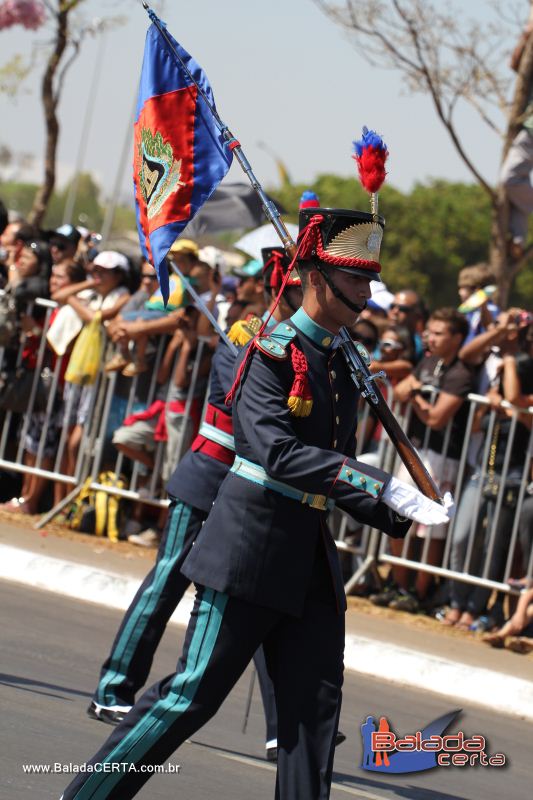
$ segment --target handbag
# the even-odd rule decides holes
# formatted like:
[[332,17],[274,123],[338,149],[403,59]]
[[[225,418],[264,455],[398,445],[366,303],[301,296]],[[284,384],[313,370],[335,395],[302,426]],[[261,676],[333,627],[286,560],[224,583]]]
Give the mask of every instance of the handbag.
[[[35,375],[35,370],[30,370],[22,365],[13,370],[4,372],[0,375],[0,409],[6,411],[23,415],[28,409]],[[41,412],[46,410],[47,402],[47,393],[42,373],[37,377],[37,384],[32,411]]]
[[92,320],[83,327],[77,338],[73,348],[65,375],[65,381],[83,386],[93,384],[97,377],[101,366],[104,344],[104,333],[101,323],[101,312],[96,312]]

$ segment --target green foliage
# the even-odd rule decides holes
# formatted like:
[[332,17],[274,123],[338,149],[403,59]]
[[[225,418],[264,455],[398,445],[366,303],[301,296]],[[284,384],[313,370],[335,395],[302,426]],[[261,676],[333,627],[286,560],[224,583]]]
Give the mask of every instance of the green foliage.
[[26,183],[19,183],[11,181],[0,182],[0,196],[6,207],[17,212],[26,217],[32,206],[33,200],[38,187],[34,184]]
[[533,272],[530,265],[526,265],[526,267],[519,273],[512,291],[509,305],[524,308],[530,311],[533,307]]
[[[72,217],[73,224],[80,224],[92,230],[99,230],[103,220],[103,210],[98,201],[100,189],[89,173],[81,173],[78,178],[76,197]],[[71,183],[70,181],[61,191],[54,192],[48,206],[45,218],[45,226],[50,228],[56,227],[62,223],[64,210]]]
[[[484,193],[478,186],[437,180],[415,185],[410,193],[404,193],[389,185],[384,186],[379,195],[379,210],[387,222],[381,253],[382,276],[391,292],[410,287],[421,293],[432,307],[457,304],[457,275],[461,267],[487,260],[490,229],[490,208]],[[268,192],[288,210],[288,218],[296,222],[299,199],[304,188],[316,191],[323,207],[354,208],[370,211],[369,199],[356,178],[344,178],[332,175],[320,175],[312,185],[298,185]]]
[[[490,229],[490,208],[483,192],[477,186],[436,180],[415,185],[407,194],[387,184],[379,194],[379,211],[386,217],[387,223],[381,254],[383,278],[391,292],[410,287],[419,291],[431,308],[447,305],[457,305],[457,275],[461,267],[487,260]],[[300,196],[305,189],[312,189],[317,193],[323,206],[369,210],[369,199],[356,178],[346,178],[321,174],[312,185],[299,184],[269,191],[270,195],[287,209],[286,220],[297,222]],[[89,174],[82,174],[79,178],[77,198],[73,218],[74,224],[82,224],[92,230],[100,230],[106,210],[99,202],[100,189]],[[0,195],[7,206],[26,215],[31,208],[37,185],[0,182]],[[530,308],[533,295],[533,271],[527,267],[518,278],[511,302]],[[50,228],[61,224],[69,186],[52,195],[44,225]],[[136,230],[133,207],[117,207],[115,215],[112,234]],[[216,237],[220,245],[228,247],[235,241],[235,233],[227,232]]]
[[[89,173],[81,173],[78,179],[77,193],[72,218],[73,224],[79,224],[97,232],[101,229],[105,213],[105,207],[99,203],[100,188]],[[22,216],[27,217],[31,209],[38,186],[34,184],[10,182],[0,182],[0,196],[8,208],[19,212]],[[71,182],[62,189],[53,193],[47,211],[42,228],[49,229],[59,226],[63,221],[63,214]],[[112,232],[117,233],[129,230],[135,230],[136,226],[134,208],[116,207]]]
[[126,231],[136,231],[136,217],[133,205],[130,207],[120,206],[116,206],[113,222],[111,233],[122,233]]
[[24,82],[32,70],[33,65],[31,61],[25,61],[24,57],[20,54],[16,54],[10,60],[0,67],[0,93],[7,95],[12,101],[16,98],[21,89]]

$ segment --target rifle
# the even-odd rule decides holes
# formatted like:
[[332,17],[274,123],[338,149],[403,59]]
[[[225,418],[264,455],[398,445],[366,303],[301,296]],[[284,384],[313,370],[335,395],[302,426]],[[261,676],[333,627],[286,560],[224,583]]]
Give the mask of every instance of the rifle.
[[410,475],[422,493],[434,501],[442,503],[442,496],[437,486],[426,469],[413,445],[399,424],[386,402],[376,381],[377,378],[386,377],[383,371],[372,374],[369,369],[370,357],[363,345],[353,341],[346,328],[341,328],[339,334],[341,341],[341,349],[348,365],[350,375],[361,395],[374,411],[387,433]]
[[[442,495],[438,487],[425,467],[417,451],[401,427],[384,398],[379,387],[376,383],[376,379],[386,377],[383,371],[373,374],[369,371],[370,356],[362,344],[354,342],[346,328],[342,327],[338,333],[341,340],[341,349],[347,363],[351,377],[361,396],[371,407],[383,426],[406,468],[419,490],[430,499],[436,502],[443,503]],[[283,236],[279,234],[289,255],[293,257],[296,250],[296,244],[290,240],[290,235],[278,215],[274,226],[278,231],[278,226],[283,228]],[[291,244],[286,244],[287,238]]]

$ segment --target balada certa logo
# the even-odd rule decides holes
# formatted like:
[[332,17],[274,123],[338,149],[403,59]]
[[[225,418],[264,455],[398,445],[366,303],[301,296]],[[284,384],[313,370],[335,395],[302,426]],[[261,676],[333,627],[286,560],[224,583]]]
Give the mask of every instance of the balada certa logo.
[[461,731],[452,733],[444,733],[462,710],[455,710],[431,722],[422,730],[400,736],[394,732],[386,717],[382,716],[377,723],[373,716],[368,716],[361,726],[363,746],[363,760],[361,766],[363,770],[385,773],[406,773],[423,771],[439,767],[454,767],[480,766],[500,767],[506,765],[506,755],[502,753],[488,754],[486,738],[479,734],[468,736]]

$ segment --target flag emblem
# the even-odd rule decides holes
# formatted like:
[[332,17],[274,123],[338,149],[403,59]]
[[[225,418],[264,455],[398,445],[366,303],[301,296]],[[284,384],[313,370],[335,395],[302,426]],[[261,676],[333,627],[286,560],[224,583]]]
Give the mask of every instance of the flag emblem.
[[142,197],[147,205],[147,215],[149,220],[157,215],[170,195],[186,185],[181,179],[182,165],[182,159],[175,159],[171,143],[164,141],[160,132],[153,133],[149,128],[141,128],[140,135],[140,141],[137,151],[137,165],[139,185]]

